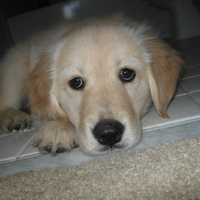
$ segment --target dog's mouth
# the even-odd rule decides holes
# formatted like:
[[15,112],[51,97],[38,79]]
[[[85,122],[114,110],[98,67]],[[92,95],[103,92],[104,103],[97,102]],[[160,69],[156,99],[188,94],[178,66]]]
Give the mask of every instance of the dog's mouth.
[[125,145],[121,144],[115,144],[113,147],[102,145],[98,148],[98,152],[102,152],[101,153],[110,151],[110,152],[119,150],[124,149],[125,149]]

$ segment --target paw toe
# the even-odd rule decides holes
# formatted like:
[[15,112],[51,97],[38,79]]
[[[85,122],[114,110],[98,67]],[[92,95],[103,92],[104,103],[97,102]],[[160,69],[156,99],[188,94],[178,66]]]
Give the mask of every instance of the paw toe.
[[54,155],[56,155],[58,153],[67,152],[65,151],[71,150],[75,145],[76,147],[75,136],[75,131],[74,127],[70,124],[66,124],[66,122],[58,121],[51,121],[47,123],[42,127],[40,128],[36,136],[35,140],[34,145],[38,147],[41,152],[46,152],[51,153]]
[[20,130],[22,131],[26,129],[29,129],[31,127],[27,124],[29,123],[24,122],[26,123],[21,122],[23,123],[16,123],[18,124],[12,123],[7,126],[7,131],[10,132],[15,131],[13,130],[17,131],[21,131]]
[[7,128],[8,133],[9,132],[12,132],[13,130],[12,124],[11,126],[10,124]]
[[22,123],[21,126],[21,130],[28,129],[30,128],[30,125],[26,122],[24,123]]
[[1,128],[6,132],[13,132],[14,130],[17,131],[23,131],[25,129],[30,129],[31,127],[32,122],[31,118],[28,114],[18,110],[10,109],[9,110],[5,110],[4,113],[5,116],[4,117],[1,121]]
[[48,145],[50,146],[46,146],[42,148],[47,152],[50,153],[52,152],[52,146]]
[[17,131],[19,131],[21,128],[21,124],[17,124],[15,125],[14,125],[13,129]]
[[63,147],[58,147],[58,150],[57,148],[56,153],[62,153],[66,151],[67,151],[67,149]]
[[52,146],[50,145],[46,146],[43,147],[44,151],[46,151],[46,152],[55,154],[56,153],[62,153],[67,151],[67,149],[63,147],[58,147],[55,151],[55,153],[53,149],[52,151]]

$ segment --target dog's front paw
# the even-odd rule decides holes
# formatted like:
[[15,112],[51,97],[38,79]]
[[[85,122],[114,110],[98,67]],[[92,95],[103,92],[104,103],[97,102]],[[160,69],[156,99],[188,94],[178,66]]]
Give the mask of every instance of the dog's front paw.
[[19,110],[10,109],[6,109],[3,111],[1,111],[0,116],[0,125],[3,131],[8,132],[18,131],[22,131],[26,129],[30,129],[31,127],[32,121],[30,115],[24,112]]
[[63,152],[71,149],[76,147],[77,146],[76,139],[76,134],[74,126],[71,123],[62,121],[51,121],[49,122],[48,122],[41,128],[40,129],[36,136],[34,144],[38,147],[41,152],[46,152],[54,154]]

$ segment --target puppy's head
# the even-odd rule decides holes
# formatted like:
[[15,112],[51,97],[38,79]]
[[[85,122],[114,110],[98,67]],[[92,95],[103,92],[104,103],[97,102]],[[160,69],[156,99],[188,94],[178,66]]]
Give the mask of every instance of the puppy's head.
[[96,22],[88,22],[81,26],[75,28],[61,37],[55,49],[53,60],[49,66],[51,81],[49,89],[50,93],[47,106],[51,108],[52,116],[66,115],[70,121],[76,128],[80,146],[83,151],[92,154],[97,154],[114,149],[129,148],[137,144],[141,137],[141,125],[140,120],[145,114],[152,98],[159,114],[163,117],[167,117],[166,110],[169,103],[173,95],[179,74],[181,61],[177,55],[167,46],[150,35],[144,26],[131,25],[119,20],[105,20]]

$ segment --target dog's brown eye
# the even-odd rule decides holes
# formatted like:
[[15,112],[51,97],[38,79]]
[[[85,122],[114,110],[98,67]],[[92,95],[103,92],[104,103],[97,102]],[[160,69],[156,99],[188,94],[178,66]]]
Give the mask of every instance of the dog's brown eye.
[[120,73],[120,77],[121,81],[125,82],[129,82],[133,80],[135,76],[136,75],[134,71],[126,68],[122,69]]
[[78,77],[75,78],[70,81],[69,82],[70,87],[73,89],[80,90],[78,89],[83,89],[84,85],[84,83],[82,79]]

